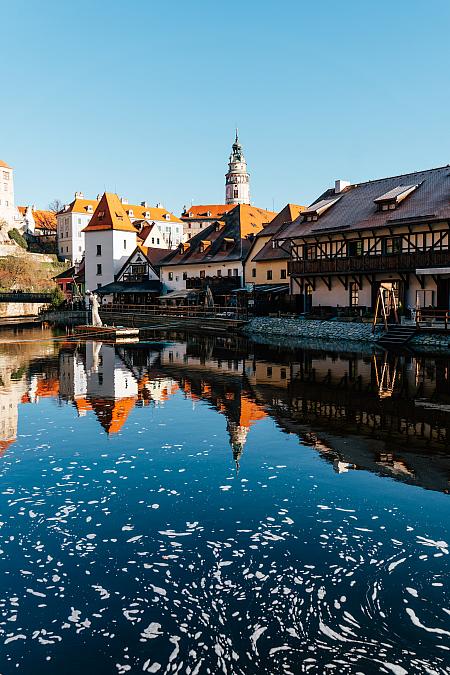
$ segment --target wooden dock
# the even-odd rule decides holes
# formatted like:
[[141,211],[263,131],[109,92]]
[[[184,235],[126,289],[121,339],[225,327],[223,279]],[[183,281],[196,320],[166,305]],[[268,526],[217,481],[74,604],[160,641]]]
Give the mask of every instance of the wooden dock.
[[82,336],[88,339],[106,340],[118,343],[128,342],[135,342],[139,340],[139,329],[121,326],[105,326],[77,325],[74,330],[74,334],[81,337]]

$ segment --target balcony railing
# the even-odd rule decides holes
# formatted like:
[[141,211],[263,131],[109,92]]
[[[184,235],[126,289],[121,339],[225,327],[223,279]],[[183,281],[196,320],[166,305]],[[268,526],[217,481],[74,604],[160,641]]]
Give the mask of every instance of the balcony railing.
[[450,251],[425,251],[427,252],[401,253],[388,255],[358,256],[343,258],[328,258],[309,260],[292,260],[287,264],[290,275],[318,275],[338,273],[350,273],[399,272],[414,272],[419,268],[442,267],[450,267]]
[[228,292],[234,289],[241,287],[241,276],[227,276],[223,277],[213,276],[208,276],[206,277],[190,277],[186,279],[186,289],[198,289],[202,290],[207,288],[209,286],[213,292],[219,293],[222,292]]

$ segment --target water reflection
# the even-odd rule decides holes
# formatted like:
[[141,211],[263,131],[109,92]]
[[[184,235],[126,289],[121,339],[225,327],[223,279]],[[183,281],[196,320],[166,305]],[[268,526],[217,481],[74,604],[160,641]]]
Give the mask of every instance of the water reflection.
[[43,342],[41,332],[29,333],[27,342],[3,344],[0,350],[0,452],[4,452],[16,440],[19,406],[24,403],[37,404],[42,398],[50,397],[75,406],[79,416],[94,415],[107,435],[122,431],[134,407],[162,406],[178,391],[194,402],[202,399],[226,418],[231,451],[238,469],[250,428],[269,414],[282,430],[298,436],[301,442],[314,448],[340,472],[363,469],[439,491],[449,490],[450,463],[448,454],[450,419],[450,360],[439,358],[384,353],[364,354],[341,354],[279,348],[254,344],[237,337],[196,337],[170,333],[151,343],[124,346],[96,341],[76,342]]
[[0,575],[3,581],[0,593],[0,671],[41,674],[171,673],[248,675],[252,673],[448,673],[450,647],[448,579],[448,486],[449,372],[447,359],[278,349],[233,337],[197,337],[175,333],[156,335],[153,341],[127,346],[95,341],[77,342],[34,331],[0,344],[1,457],[0,462]]

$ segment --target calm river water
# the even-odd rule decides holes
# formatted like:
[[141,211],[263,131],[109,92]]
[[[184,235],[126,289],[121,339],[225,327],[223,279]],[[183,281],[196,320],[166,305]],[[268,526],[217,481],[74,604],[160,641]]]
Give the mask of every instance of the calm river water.
[[450,513],[450,359],[294,350],[254,344],[241,338],[192,337],[172,333],[129,346],[52,339],[50,331],[30,330],[15,334],[0,332],[0,675],[165,673],[288,674],[450,673],[449,521]]

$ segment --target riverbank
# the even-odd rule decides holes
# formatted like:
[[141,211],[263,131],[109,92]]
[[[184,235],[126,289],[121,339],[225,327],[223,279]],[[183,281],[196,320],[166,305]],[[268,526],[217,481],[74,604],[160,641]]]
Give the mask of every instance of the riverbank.
[[[266,317],[255,317],[249,321],[243,329],[244,334],[255,342],[291,346],[337,351],[354,351],[367,352],[377,348],[382,348],[376,343],[382,333],[382,328],[378,327],[373,333],[372,324],[351,322],[280,318]],[[414,336],[408,343],[408,347],[416,351],[432,353],[450,353],[450,334],[424,332]]]

